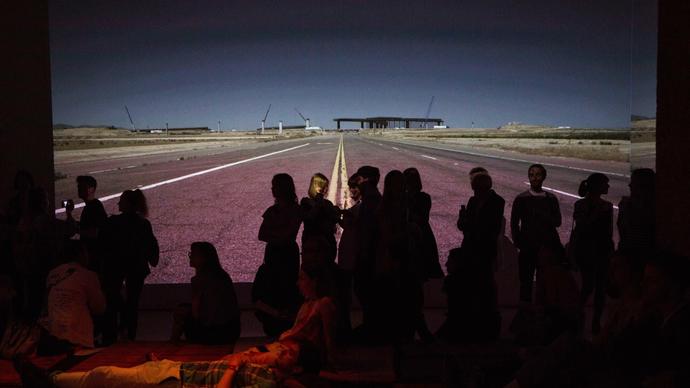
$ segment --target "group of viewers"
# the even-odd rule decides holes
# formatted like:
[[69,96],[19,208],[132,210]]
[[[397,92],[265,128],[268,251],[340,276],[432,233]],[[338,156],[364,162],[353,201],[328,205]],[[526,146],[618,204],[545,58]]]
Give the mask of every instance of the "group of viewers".
[[[486,168],[472,168],[469,178],[474,195],[458,211],[457,228],[464,233],[461,246],[450,251],[443,288],[449,302],[446,320],[434,335],[427,327],[423,313],[423,284],[430,279],[444,277],[430,220],[431,197],[422,190],[421,174],[414,168],[390,171],[384,178],[383,193],[378,190],[379,169],[365,165],[348,179],[350,206],[342,210],[325,198],[330,181],[322,174],[313,174],[307,196],[299,202],[291,175],[275,174],[270,185],[275,202],[264,212],[258,238],[267,244],[251,290],[256,315],[272,342],[210,363],[184,363],[165,360],[145,363],[132,370],[105,366],[88,372],[54,374],[49,380],[58,386],[99,386],[144,382],[174,386],[236,386],[273,383],[296,371],[336,365],[339,344],[397,344],[411,341],[417,333],[423,341],[439,340],[452,343],[491,343],[499,338],[501,323],[495,274],[500,241],[505,229],[504,199],[492,189],[492,180]],[[669,368],[674,373],[688,362],[687,354],[677,353],[689,341],[679,337],[683,323],[689,323],[690,309],[685,305],[686,273],[683,259],[654,253],[654,171],[647,169],[635,170],[631,176],[630,193],[618,205],[619,246],[615,253],[613,239],[614,205],[602,198],[608,191],[608,177],[595,172],[580,184],[569,241],[564,248],[558,233],[562,217],[557,197],[542,187],[547,172],[543,165],[535,164],[528,168],[529,189],[515,197],[509,223],[514,245],[519,249],[520,307],[532,319],[514,319],[513,330],[524,345],[549,345],[546,352],[529,356],[513,383],[543,385],[545,379],[571,379],[587,366],[606,372],[631,370],[615,357],[650,356],[644,352],[656,346],[656,365],[663,369],[670,354],[680,356]],[[47,274],[48,307],[41,317],[48,340],[39,342],[53,348],[59,343],[93,347],[93,338],[74,338],[63,335],[80,327],[85,330],[91,315],[105,312],[100,331],[105,345],[117,339],[117,314],[128,339],[135,339],[139,296],[145,278],[158,261],[158,247],[146,217],[146,203],[141,191],[125,191],[119,199],[120,215],[108,217],[95,196],[95,178],[79,177],[78,188],[85,205],[79,224],[71,217],[72,204],[67,203],[66,235],[70,235],[70,225],[79,232],[80,242],[65,242],[66,262]],[[234,343],[240,335],[239,311],[232,281],[221,265],[215,248],[208,242],[193,242],[188,257],[197,274],[192,279],[192,303],[176,308],[171,339],[208,343]],[[70,280],[87,285],[81,315],[54,312],[68,293],[55,291]],[[592,292],[594,296],[591,330],[597,341],[583,345],[584,311]],[[362,309],[362,324],[353,329],[350,318],[353,291]],[[601,321],[607,293],[619,301],[602,329]],[[548,375],[549,368],[574,361],[570,375]],[[657,371],[649,368],[615,376],[626,382]],[[575,267],[580,271],[582,285],[579,289],[571,271]],[[19,370],[31,374],[31,364],[18,362]],[[343,229],[339,241],[335,238],[338,225]],[[296,239],[302,226],[301,251]],[[632,354],[630,341],[641,346]],[[66,325],[64,319],[81,321]]]

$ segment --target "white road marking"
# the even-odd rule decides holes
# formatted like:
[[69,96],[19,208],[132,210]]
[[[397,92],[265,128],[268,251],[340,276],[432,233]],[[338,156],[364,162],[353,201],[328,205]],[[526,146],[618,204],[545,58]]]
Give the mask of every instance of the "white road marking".
[[396,147],[392,147],[394,150],[399,151],[400,151],[400,149]]
[[320,145],[330,145],[334,143],[326,142],[320,142],[315,144]]
[[130,165],[130,166],[107,169],[103,170],[99,170],[88,172],[88,174],[95,174],[113,171],[116,171],[126,169],[136,168],[138,166],[134,165]]
[[[552,188],[544,186],[542,186],[543,189],[549,191],[553,192],[570,197],[578,199],[579,199],[583,198],[578,195],[559,190]],[[613,206],[614,209],[618,210],[618,206],[614,205]],[[528,182],[522,182],[529,186],[531,184]]]
[[112,169],[108,169],[92,171],[88,172],[88,174],[95,174],[107,172],[114,171],[118,170],[118,168],[110,168]]
[[[530,164],[535,163],[535,161],[516,158],[506,157],[487,154],[480,153],[446,148],[427,145],[405,143],[397,142],[400,144],[404,144],[410,146],[414,146],[446,151],[465,154],[475,156],[511,161],[526,163]],[[588,172],[599,172],[605,174],[629,178],[630,174],[625,174],[614,172],[597,170],[573,166],[564,165],[555,163],[541,162],[542,165]]]
[[419,156],[429,159],[434,160],[438,160],[437,158],[430,156],[422,154]]
[[[137,186],[142,190],[147,190],[161,186],[177,182],[198,176],[221,170],[230,167],[246,163],[286,152],[298,149],[309,145],[311,143],[306,143],[301,145],[273,152],[234,162],[222,165],[193,173],[151,184],[145,186],[139,185]],[[100,202],[104,202],[118,197],[123,193],[112,194],[99,198]],[[55,214],[64,213],[66,208],[60,208],[55,210]],[[75,209],[83,207],[84,203],[82,202],[75,205]]]

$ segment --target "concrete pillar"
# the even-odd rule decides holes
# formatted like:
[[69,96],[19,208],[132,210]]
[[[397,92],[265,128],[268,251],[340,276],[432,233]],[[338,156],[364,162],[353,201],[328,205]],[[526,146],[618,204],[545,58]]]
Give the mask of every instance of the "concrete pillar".
[[687,73],[690,68],[690,47],[688,41],[690,34],[690,1],[659,0],[659,39],[657,65],[657,126],[656,133],[657,161],[657,192],[656,197],[657,243],[661,247],[690,257],[690,241],[688,234],[690,227],[690,154],[687,149],[690,142],[690,132],[687,127],[690,122],[690,78]]
[[0,83],[3,95],[9,98],[3,98],[0,120],[0,206],[4,206],[13,194],[13,179],[17,170],[24,169],[32,174],[36,185],[46,190],[50,211],[54,208],[54,177],[51,91],[49,44],[48,1],[37,1],[21,2],[7,1],[0,4],[0,22],[3,27],[0,50],[3,54],[3,69],[0,73]]

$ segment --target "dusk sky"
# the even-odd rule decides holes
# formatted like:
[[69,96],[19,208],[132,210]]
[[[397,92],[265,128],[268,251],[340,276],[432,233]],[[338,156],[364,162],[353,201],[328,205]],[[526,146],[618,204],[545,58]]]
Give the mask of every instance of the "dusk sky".
[[127,105],[138,128],[197,126],[216,128],[219,119],[223,129],[257,129],[268,105],[273,104],[266,124],[304,124],[293,108],[299,109],[315,125],[334,128],[333,118],[389,115],[424,117],[431,95],[436,97],[430,116],[444,119],[450,127],[496,127],[509,122],[571,126],[619,128],[628,126],[630,114],[656,115],[656,3],[623,1],[428,1],[136,1],[88,2],[80,0],[51,1],[51,50],[54,123],[130,126],[123,106]]

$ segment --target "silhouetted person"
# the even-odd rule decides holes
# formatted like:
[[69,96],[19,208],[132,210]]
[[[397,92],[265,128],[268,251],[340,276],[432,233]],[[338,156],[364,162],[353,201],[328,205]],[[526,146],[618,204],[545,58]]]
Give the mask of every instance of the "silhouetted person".
[[578,193],[583,198],[575,202],[574,207],[573,220],[575,224],[573,229],[575,245],[574,249],[577,263],[582,277],[582,293],[581,304],[585,305],[590,295],[594,292],[594,308],[592,322],[592,333],[597,334],[600,329],[600,321],[606,299],[606,286],[610,256],[613,251],[613,207],[611,203],[601,198],[601,196],[608,193],[608,179],[604,174],[594,173],[581,182]]
[[191,244],[189,255],[190,266],[195,269],[195,275],[191,278],[192,299],[191,304],[185,304],[178,306],[173,316],[174,321],[171,340],[176,341],[180,339],[183,333],[187,341],[208,344],[235,344],[240,335],[240,313],[232,279],[220,264],[216,249],[210,242],[195,242]]
[[[102,271],[102,255],[99,238],[99,233],[107,221],[108,216],[100,200],[96,196],[97,180],[91,176],[78,176],[76,180],[77,186],[78,197],[84,201],[84,207],[81,213],[77,228],[80,236],[80,240],[84,242],[89,252],[90,262],[90,268],[100,275]],[[73,220],[72,213],[74,207],[74,203],[68,204],[66,210],[67,220]]]
[[290,175],[282,173],[274,176],[271,183],[271,189],[275,202],[263,213],[263,221],[260,227],[258,238],[266,244],[263,264],[258,269],[252,288],[252,300],[256,309],[256,316],[262,324],[267,335],[274,337],[290,327],[294,321],[294,314],[297,310],[301,301],[296,285],[300,263],[299,248],[296,241],[298,231],[301,223],[300,210],[295,192],[294,181]]
[[359,185],[362,196],[357,227],[359,246],[353,277],[353,288],[362,308],[362,327],[357,330],[363,337],[367,336],[366,331],[376,313],[375,299],[376,295],[374,278],[376,259],[376,252],[378,241],[378,229],[377,211],[382,197],[377,187],[380,177],[378,168],[370,166],[361,166],[356,173],[361,177]]
[[9,201],[5,212],[7,219],[7,223],[11,226],[16,226],[21,218],[23,212],[26,208],[29,191],[35,187],[33,176],[27,171],[23,170],[19,170],[15,175],[13,183],[14,194]]
[[486,266],[486,270],[491,273],[496,258],[497,244],[502,222],[505,202],[492,188],[492,178],[487,174],[479,174],[472,179],[471,183],[474,194],[469,200],[467,206],[462,205],[458,215],[457,226],[459,230],[463,232],[462,248],[465,255],[470,255],[482,265]]
[[302,234],[302,248],[304,251],[305,246],[310,246],[319,251],[321,258],[325,263],[331,264],[335,263],[337,248],[335,236],[336,226],[340,218],[338,208],[333,205],[332,202],[325,198],[328,192],[329,181],[322,173],[316,173],[311,178],[308,195],[300,200],[301,215],[304,226]]
[[61,258],[62,263],[50,271],[47,277],[46,288],[47,298],[44,314],[39,321],[44,330],[38,345],[37,351],[39,355],[46,355],[64,353],[79,347],[94,348],[94,328],[93,317],[101,314],[105,311],[106,303],[97,274],[89,269],[89,254],[87,248],[79,241],[69,241],[66,245]]
[[337,301],[338,311],[337,336],[339,340],[344,340],[348,338],[352,330],[350,314],[352,299],[352,287],[353,275],[359,249],[358,230],[359,214],[361,203],[361,192],[359,187],[360,177],[356,172],[348,180],[348,187],[350,199],[349,203],[350,207],[342,210],[339,224],[342,228],[342,232],[338,247],[338,296]]
[[532,298],[533,281],[537,264],[537,255],[540,247],[547,242],[558,238],[557,228],[561,225],[561,216],[559,204],[557,197],[551,193],[543,190],[542,185],[547,176],[546,169],[540,164],[534,164],[528,168],[528,177],[530,184],[530,188],[516,197],[512,205],[511,218],[511,232],[514,244],[519,250],[519,257],[520,300],[524,302],[530,302]]
[[15,286],[19,294],[21,310],[26,316],[32,319],[36,319],[43,305],[46,276],[55,263],[56,255],[59,250],[60,242],[56,233],[56,224],[52,215],[48,213],[48,202],[45,191],[41,188],[31,188],[26,195],[25,205],[15,229],[12,248],[14,263],[16,269]]
[[375,279],[375,319],[371,327],[377,340],[403,342],[411,340],[420,324],[419,289],[421,282],[417,277],[414,260],[416,256],[415,245],[419,240],[420,232],[416,225],[408,222],[404,173],[398,170],[392,170],[385,176],[383,196],[377,211],[378,241],[376,252]]
[[568,330],[573,336],[578,333],[581,325],[582,315],[582,307],[580,301],[580,291],[571,272],[567,266],[564,249],[559,240],[555,237],[553,240],[542,243],[537,254],[539,273],[536,284],[535,305],[540,309],[547,321],[545,327],[545,344],[547,344]]
[[[150,223],[146,218],[148,214],[148,209],[144,195],[140,190],[126,190],[121,194],[118,204],[121,214],[110,216],[102,231],[103,235],[104,258],[103,269],[103,283],[108,305],[103,331],[103,344],[110,344],[116,340],[117,330],[117,314],[120,313],[120,328],[127,331],[127,339],[134,340],[137,332],[139,299],[142,291],[145,278],[150,274],[150,266],[157,266],[159,259],[159,247]],[[125,286],[125,301],[122,300],[121,293],[123,282]]]
[[620,200],[617,223],[620,238],[618,247],[639,258],[647,257],[654,251],[655,227],[655,173],[652,169],[642,168],[633,171],[630,180],[630,196],[625,196]]
[[496,287],[492,276],[477,276],[483,272],[487,272],[485,266],[471,256],[465,254],[463,247],[452,250],[447,262],[447,274],[443,283],[443,291],[447,297],[447,310],[446,319],[435,334],[440,340],[451,343],[482,343],[495,341],[499,336],[501,324],[501,318],[498,308]]
[[418,320],[416,329],[422,339],[430,341],[433,337],[427,326],[423,313],[424,305],[423,283],[430,279],[442,278],[444,274],[440,265],[437,244],[429,219],[432,203],[430,195],[422,191],[422,184],[420,174],[416,168],[408,168],[403,173],[405,180],[408,222],[415,224],[419,231],[419,236],[409,270],[411,276],[415,283],[417,296],[414,301],[418,310]]

